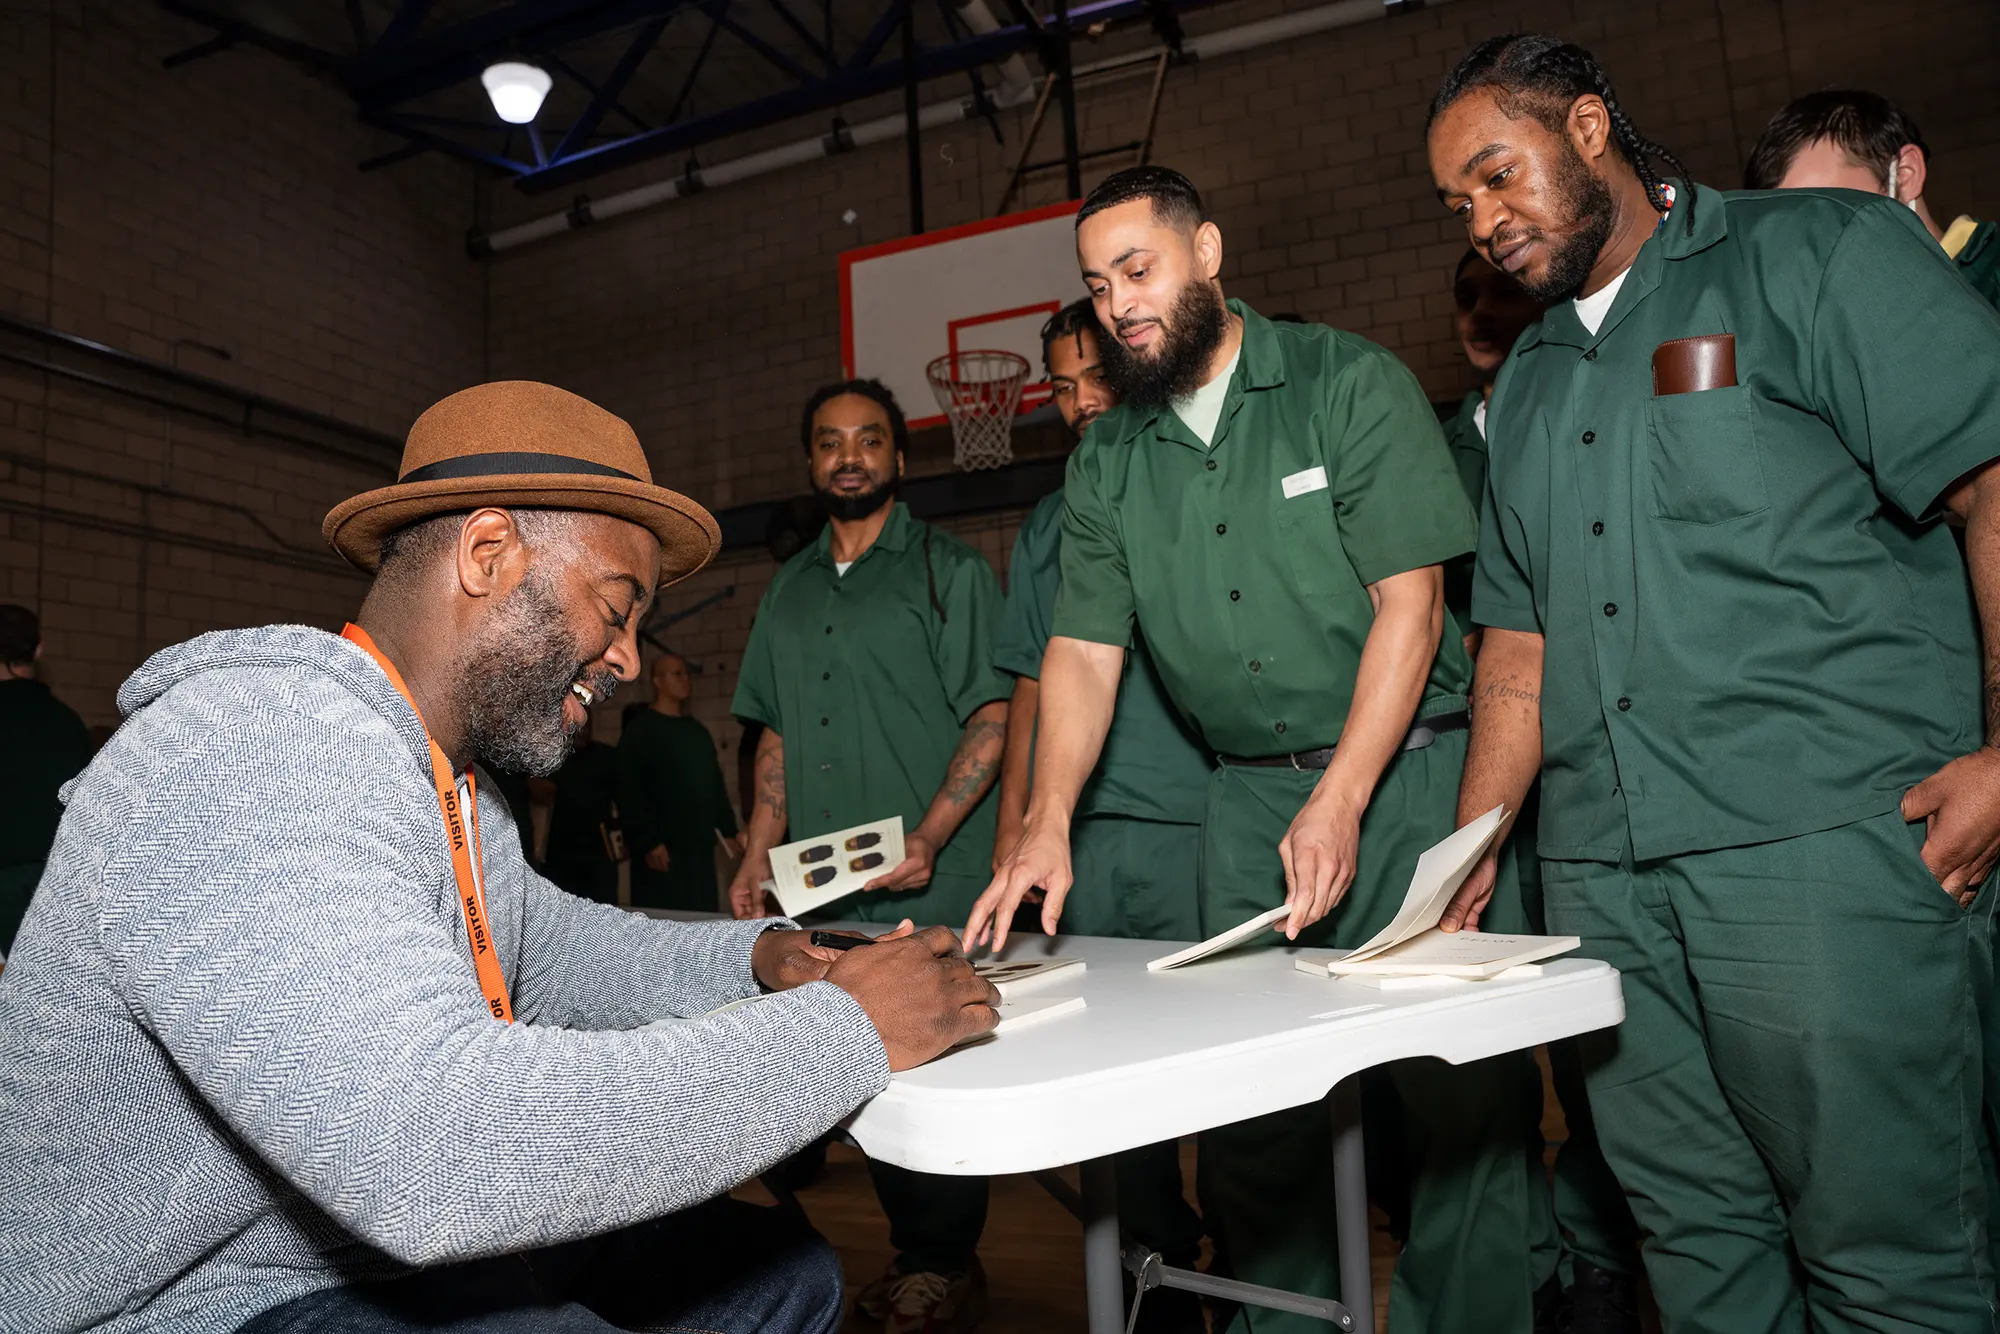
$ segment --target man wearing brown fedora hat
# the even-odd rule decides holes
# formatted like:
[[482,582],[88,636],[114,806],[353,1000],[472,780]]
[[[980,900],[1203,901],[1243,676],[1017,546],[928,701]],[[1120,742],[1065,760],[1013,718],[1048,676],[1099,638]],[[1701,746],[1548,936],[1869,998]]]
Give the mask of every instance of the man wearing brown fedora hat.
[[411,429],[399,482],[338,505],[325,524],[334,548],[376,577],[354,623],[339,636],[292,625],[213,633],[157,653],[119,692],[126,722],[77,780],[0,991],[0,1327],[113,1334],[393,1334],[447,1328],[467,1334],[578,1334],[671,1327],[831,1334],[842,1312],[838,1262],[810,1229],[718,1195],[818,1137],[903,1069],[994,1026],[994,996],[944,930],[902,931],[866,950],[826,951],[783,920],[681,924],[639,917],[564,894],[528,868],[491,770],[553,771],[597,702],[637,672],[636,622],[656,590],[709,560],[719,533],[700,505],[657,485],[627,424],[564,390],[518,381],[479,386],[444,399]]

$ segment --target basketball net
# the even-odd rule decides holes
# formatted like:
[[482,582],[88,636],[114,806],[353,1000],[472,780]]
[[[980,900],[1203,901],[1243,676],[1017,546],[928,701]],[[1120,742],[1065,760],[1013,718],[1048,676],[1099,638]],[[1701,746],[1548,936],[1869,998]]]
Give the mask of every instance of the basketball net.
[[949,419],[954,437],[954,461],[961,469],[974,470],[997,468],[1012,461],[1011,434],[1023,387],[1030,368],[1026,359],[1012,352],[996,350],[971,350],[945,354],[928,363],[927,376],[940,406]]

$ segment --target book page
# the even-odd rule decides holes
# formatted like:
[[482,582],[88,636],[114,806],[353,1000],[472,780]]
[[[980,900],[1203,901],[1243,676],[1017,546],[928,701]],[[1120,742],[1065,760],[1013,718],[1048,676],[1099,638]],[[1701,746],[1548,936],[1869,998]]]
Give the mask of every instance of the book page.
[[1149,971],[1159,971],[1173,968],[1231,948],[1249,939],[1290,914],[1290,906],[1281,904],[1240,925],[1200,943],[1151,961],[1147,965]]
[[1386,949],[1366,959],[1336,958],[1324,960],[1320,966],[1330,975],[1440,975],[1479,979],[1490,977],[1514,967],[1547,959],[1580,948],[1580,939],[1574,936],[1517,935],[1476,932],[1446,933],[1433,929]]
[[1471,870],[1498,835],[1506,808],[1497,806],[1439,842],[1421,855],[1403,904],[1392,921],[1383,930],[1353,951],[1346,960],[1354,963],[1437,926],[1447,906]]

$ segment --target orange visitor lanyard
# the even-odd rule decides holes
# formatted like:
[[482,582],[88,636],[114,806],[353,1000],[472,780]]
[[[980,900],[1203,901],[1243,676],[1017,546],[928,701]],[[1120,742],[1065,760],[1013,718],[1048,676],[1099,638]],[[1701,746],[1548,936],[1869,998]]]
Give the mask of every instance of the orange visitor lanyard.
[[[467,772],[470,840],[460,813],[457,785],[447,758],[425,728],[437,796],[451,850],[452,861],[478,981],[492,1015],[503,1022],[511,1022],[511,1006],[493,944],[480,881],[474,873],[473,858],[481,858],[476,809],[476,791],[472,774]],[[421,714],[400,672],[360,626],[348,623],[341,635],[361,647],[372,657],[423,724]]]

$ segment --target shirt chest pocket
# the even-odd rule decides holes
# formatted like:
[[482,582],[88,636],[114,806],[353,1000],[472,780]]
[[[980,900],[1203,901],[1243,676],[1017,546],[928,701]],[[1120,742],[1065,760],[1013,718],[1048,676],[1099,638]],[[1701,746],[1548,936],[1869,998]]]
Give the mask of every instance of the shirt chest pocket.
[[1299,590],[1309,598],[1332,595],[1342,584],[1342,573],[1347,569],[1339,539],[1331,495],[1322,484],[1318,489],[1277,501],[1274,526]]
[[1753,405],[1747,388],[1741,385],[1651,398],[1646,407],[1650,514],[1657,519],[1711,526],[1752,515],[1769,508],[1768,492],[1754,425]]

